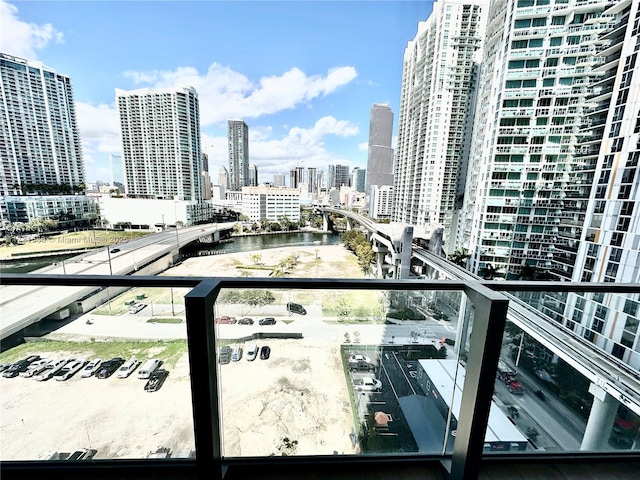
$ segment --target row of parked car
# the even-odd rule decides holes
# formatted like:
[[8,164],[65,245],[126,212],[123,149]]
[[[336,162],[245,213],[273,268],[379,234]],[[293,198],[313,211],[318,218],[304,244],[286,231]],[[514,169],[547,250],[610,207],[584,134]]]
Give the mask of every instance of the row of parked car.
[[[133,357],[127,360],[120,357],[104,360],[98,358],[88,361],[84,359],[66,358],[46,360],[35,354],[12,364],[0,364],[0,369],[4,378],[13,378],[19,376],[27,378],[33,378],[38,381],[44,381],[54,378],[58,381],[65,381],[80,372],[80,378],[88,378],[94,376],[99,379],[105,379],[116,373],[116,377],[123,379],[128,377],[142,364],[137,358]],[[139,369],[137,375],[139,379],[147,380],[144,389],[151,392],[156,391],[161,387],[168,375],[168,371],[160,368],[162,361],[158,359],[148,359]]]
[[[235,345],[233,348],[228,345],[220,347],[218,359],[220,364],[227,364],[231,362],[235,362],[240,361],[243,355],[243,348],[239,345]],[[246,357],[248,361],[253,361],[259,356],[261,360],[265,360],[269,359],[271,351],[270,347],[266,345],[259,347],[254,341],[247,346],[247,353]]]
[[[383,386],[381,381],[372,375],[368,374],[375,371],[375,365],[368,356],[357,353],[353,353],[347,359],[347,367],[351,373],[354,391],[365,392],[380,392]],[[356,372],[367,372],[366,376],[358,374]]]
[[[251,318],[246,317],[238,320],[236,317],[224,316],[216,317],[214,320],[216,324],[228,324],[249,325],[253,325],[255,321]],[[267,317],[258,321],[259,325],[276,325],[276,320],[272,317]]]

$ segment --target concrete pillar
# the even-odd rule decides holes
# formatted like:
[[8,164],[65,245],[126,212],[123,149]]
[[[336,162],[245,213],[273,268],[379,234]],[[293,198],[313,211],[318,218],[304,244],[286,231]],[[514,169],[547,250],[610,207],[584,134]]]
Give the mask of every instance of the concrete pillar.
[[382,279],[384,274],[383,266],[384,266],[385,257],[385,253],[383,252],[377,252],[377,274],[378,278]]
[[326,212],[322,214],[323,220],[323,231],[325,231],[325,232],[329,230],[328,219],[328,215]]
[[347,231],[353,229],[353,222],[350,217],[345,217],[346,219],[346,227]]
[[413,226],[408,226],[404,228],[401,241],[401,257],[398,274],[393,278],[404,279],[408,279],[410,275],[410,269],[412,250]]
[[583,451],[594,451],[607,449],[608,441],[614,422],[618,404],[617,400],[611,396],[601,387],[591,382],[589,391],[594,397],[593,403],[587,423],[580,450]]

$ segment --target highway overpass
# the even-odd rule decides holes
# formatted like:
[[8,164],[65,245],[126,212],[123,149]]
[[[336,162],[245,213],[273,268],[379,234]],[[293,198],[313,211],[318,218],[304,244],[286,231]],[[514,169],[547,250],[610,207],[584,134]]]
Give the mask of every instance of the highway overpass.
[[[92,251],[39,270],[35,273],[74,275],[152,275],[164,270],[179,260],[181,248],[198,241],[209,243],[219,240],[221,233],[233,228],[234,222],[202,225],[156,233],[124,243],[112,245]],[[79,301],[100,294],[102,289],[91,287],[70,287],[8,286],[0,286],[0,309],[2,313],[0,320],[0,341],[20,332],[45,318],[67,309],[74,313],[79,313]],[[110,294],[106,292],[101,295],[106,299]],[[92,303],[100,302],[100,298]]]

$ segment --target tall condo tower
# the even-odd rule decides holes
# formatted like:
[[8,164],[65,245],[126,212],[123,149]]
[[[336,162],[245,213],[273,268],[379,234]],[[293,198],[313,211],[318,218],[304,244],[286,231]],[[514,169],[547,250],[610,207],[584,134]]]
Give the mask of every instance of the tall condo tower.
[[60,186],[60,190],[70,193],[85,182],[85,175],[80,138],[77,126],[71,81],[69,77],[61,74],[37,61],[32,61],[0,53],[0,75],[1,79],[0,98],[0,156],[2,164],[2,172],[0,178],[0,196],[21,195],[30,192],[43,193],[44,185]]
[[[602,36],[610,28],[611,16],[601,15],[609,1],[582,2],[577,0],[557,1],[531,9],[514,0],[493,1],[489,16],[478,102],[464,204],[459,223],[457,245],[467,247],[471,253],[470,268],[477,273],[490,265],[508,279],[519,278],[525,266],[555,277],[571,278],[570,270],[561,265],[554,267],[556,260],[565,265],[572,264],[585,221],[591,221],[584,212],[589,198],[602,131],[586,135],[583,128],[591,123],[586,114],[598,100],[597,78],[603,76],[601,52],[609,41]],[[596,124],[602,126],[606,119],[606,109],[598,114]]]
[[393,128],[393,113],[390,107],[384,104],[374,104],[371,109],[370,116],[368,155],[365,188],[357,191],[365,191],[368,195],[371,185],[385,186],[389,186],[393,185],[393,149],[391,149]]
[[394,197],[393,220],[422,227],[442,224],[445,228],[445,238],[450,238],[455,227],[456,210],[461,206],[473,115],[473,111],[482,44],[485,32],[489,0],[441,0],[433,4],[433,11],[427,20],[419,23],[417,35],[405,48],[398,130],[398,141],[394,172]]
[[[564,280],[587,282],[640,283],[640,96],[640,61],[637,47],[640,43],[640,5],[638,1],[624,0],[608,4],[600,18],[610,19],[609,28],[594,42],[581,41],[581,47],[595,43],[603,60],[601,66],[594,69],[599,75],[589,90],[586,113],[581,122],[573,157],[570,162],[565,162],[567,179],[563,201],[559,217],[557,239],[554,243],[551,274]],[[605,293],[562,294],[556,293],[549,302],[544,302],[543,312],[599,347],[635,368],[640,370],[640,336],[638,330],[640,319],[640,295]]]
[[200,202],[202,198],[202,154],[200,140],[200,128],[199,105],[197,92],[192,87],[176,87],[165,89],[152,89],[146,88],[129,91],[116,89],[116,99],[122,134],[122,146],[125,175],[125,192],[132,197],[158,199],[179,199]]
[[250,186],[249,171],[249,136],[247,124],[241,120],[228,120],[228,127],[229,157],[229,173],[230,177],[229,182],[229,188],[238,192],[244,186]]

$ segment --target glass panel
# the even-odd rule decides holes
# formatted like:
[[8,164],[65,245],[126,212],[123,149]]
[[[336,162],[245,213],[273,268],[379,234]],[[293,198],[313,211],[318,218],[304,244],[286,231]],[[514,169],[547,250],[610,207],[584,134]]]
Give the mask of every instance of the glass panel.
[[400,453],[423,452],[441,454],[447,437],[447,451],[453,448],[456,414],[449,405],[459,408],[461,391],[453,388],[457,365],[458,311],[462,296],[460,292],[353,290],[264,289],[222,289],[215,304],[215,315],[223,432],[223,455],[228,457],[283,455],[310,455]]
[[587,450],[594,451],[636,448],[636,436],[640,422],[638,415],[637,374],[640,358],[632,348],[631,335],[614,327],[626,303],[638,296],[611,292],[586,293],[536,292],[518,292],[511,301],[503,342],[494,395],[503,410],[515,425],[529,440],[529,450],[544,452]]
[[[0,407],[2,411],[0,446],[1,460],[72,460],[150,458],[184,458],[195,456],[192,404],[183,295],[189,290],[182,288],[123,288],[12,286],[5,286],[0,289],[3,335],[15,326],[16,333],[3,339],[0,360],[2,368]],[[41,320],[43,312],[53,312]]]

